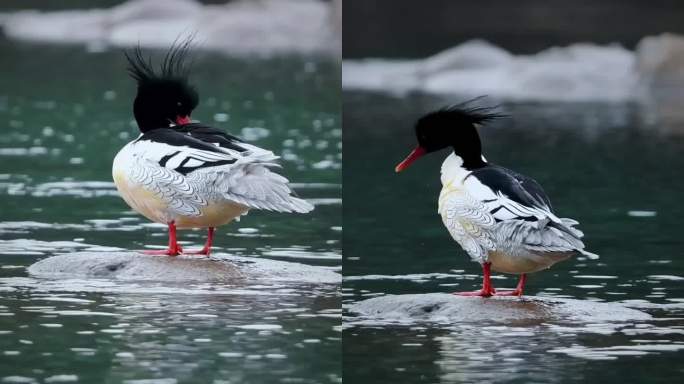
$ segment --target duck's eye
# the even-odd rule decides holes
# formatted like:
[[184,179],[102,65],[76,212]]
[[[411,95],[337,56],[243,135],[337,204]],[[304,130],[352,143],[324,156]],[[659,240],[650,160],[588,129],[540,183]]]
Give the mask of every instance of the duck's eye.
[[182,102],[178,101],[180,102],[177,102],[177,106],[179,107],[182,106]]

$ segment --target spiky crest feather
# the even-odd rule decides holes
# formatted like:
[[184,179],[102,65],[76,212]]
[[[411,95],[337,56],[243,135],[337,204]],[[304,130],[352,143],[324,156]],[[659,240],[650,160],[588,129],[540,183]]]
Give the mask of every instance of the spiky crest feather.
[[184,38],[178,37],[166,53],[159,68],[159,72],[156,72],[152,63],[151,57],[145,57],[139,43],[132,51],[123,51],[129,65],[127,69],[131,77],[137,81],[139,85],[159,80],[171,80],[183,82],[187,82],[188,78],[190,65],[186,64],[186,60],[196,34],[192,34]]
[[464,124],[481,125],[491,121],[503,118],[507,118],[508,116],[497,111],[499,107],[498,105],[489,107],[485,106],[472,105],[487,96],[483,95],[466,101],[461,103],[448,106],[427,114],[422,117],[419,122],[441,125],[448,125],[456,127]]

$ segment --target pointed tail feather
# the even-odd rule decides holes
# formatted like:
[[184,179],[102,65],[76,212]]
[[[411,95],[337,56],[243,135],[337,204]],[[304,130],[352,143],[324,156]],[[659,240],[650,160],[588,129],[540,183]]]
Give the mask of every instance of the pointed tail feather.
[[299,198],[293,197],[291,197],[289,202],[291,203],[292,208],[291,212],[300,213],[307,213],[313,210],[315,206],[311,204],[305,200]]
[[[212,180],[218,179],[218,183],[213,182],[214,188],[220,192],[223,198],[243,205],[250,208],[281,212],[307,213],[314,209],[313,205],[303,199],[293,196],[294,192],[288,186],[288,179],[272,171],[267,166],[271,163],[250,163],[232,167],[227,173],[213,172],[207,172]],[[209,183],[203,179],[202,185]]]

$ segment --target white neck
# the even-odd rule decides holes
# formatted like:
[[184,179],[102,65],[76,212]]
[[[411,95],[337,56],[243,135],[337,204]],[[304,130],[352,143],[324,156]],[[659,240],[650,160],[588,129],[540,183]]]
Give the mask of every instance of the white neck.
[[456,179],[461,179],[466,176],[468,171],[462,167],[463,159],[459,156],[452,152],[444,161],[441,168],[441,179],[442,185],[448,184]]
[[[441,168],[441,181],[443,186],[455,180],[461,180],[465,178],[465,177],[471,172],[463,167],[463,159],[459,156],[452,152],[451,152],[444,161]],[[482,160],[486,162],[486,159],[482,155]]]

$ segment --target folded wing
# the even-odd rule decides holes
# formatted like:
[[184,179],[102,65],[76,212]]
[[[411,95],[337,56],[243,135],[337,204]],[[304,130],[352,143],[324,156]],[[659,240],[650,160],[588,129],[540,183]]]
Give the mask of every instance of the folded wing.
[[461,190],[454,190],[440,196],[439,212],[444,224],[454,240],[458,242],[474,261],[485,262],[490,251],[496,250],[496,245],[493,230],[496,224],[494,217],[486,208],[485,204],[466,192]]
[[[490,232],[490,238],[498,247],[521,246],[530,251],[537,252],[579,252],[591,258],[598,258],[594,254],[584,251],[584,245],[581,239],[584,233],[573,227],[579,223],[573,219],[559,218],[551,211],[550,202],[540,185],[532,179],[518,174],[501,167],[491,166],[472,172],[464,181],[465,190],[482,204],[482,215],[490,215],[495,224],[486,227]],[[489,244],[481,243],[484,249]]]
[[133,144],[143,146],[145,151],[134,151],[140,154],[134,161],[134,169],[132,177],[169,204],[176,214],[194,216],[199,214],[201,207],[212,201],[226,200],[252,208],[284,212],[307,212],[313,209],[312,204],[293,196],[287,179],[270,170],[279,166],[273,162],[279,158],[271,152],[243,142],[236,138],[209,127],[197,125],[199,132],[182,125],[183,131],[176,131],[168,129],[160,129],[147,132]]

